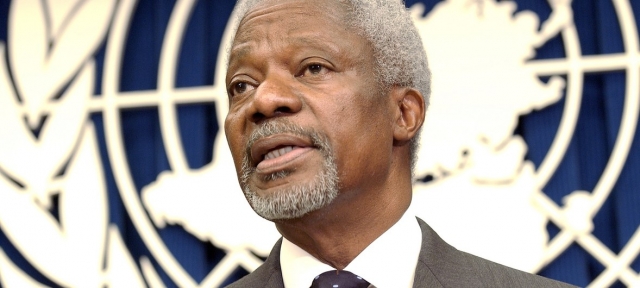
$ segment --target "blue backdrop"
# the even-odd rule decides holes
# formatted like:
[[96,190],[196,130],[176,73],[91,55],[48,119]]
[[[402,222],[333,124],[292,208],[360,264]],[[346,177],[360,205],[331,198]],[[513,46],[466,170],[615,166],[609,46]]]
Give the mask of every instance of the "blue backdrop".
[[[617,71],[586,74],[578,124],[569,148],[561,164],[543,191],[560,206],[562,197],[575,190],[592,191],[602,174],[616,140],[621,121],[626,81],[626,71]],[[121,74],[121,91],[156,90],[160,53],[168,21],[175,3],[170,0],[140,0],[135,11],[126,45]],[[181,50],[176,81],[178,87],[187,87],[212,85],[220,40],[235,1],[199,1],[190,19]],[[640,224],[640,194],[637,190],[640,185],[640,152],[637,132],[629,157],[611,195],[594,219],[594,235],[614,253],[619,253]],[[122,127],[130,169],[138,191],[155,180],[160,172],[170,169],[161,135],[158,108],[152,107],[121,110]],[[639,51],[624,51],[622,33],[612,1],[588,0],[575,0],[572,5],[583,56],[598,55]],[[211,161],[213,140],[219,128],[215,115],[214,103],[178,106],[179,125],[189,166],[194,169],[199,168]],[[162,238],[178,260],[196,281],[201,281],[225,254],[207,242],[202,242],[178,226],[169,226],[159,231]],[[108,186],[109,208],[109,220],[118,226],[134,259],[147,255],[154,261],[128,216],[119,194],[110,165],[106,147],[102,113],[97,112],[90,115],[96,126]],[[521,118],[515,133],[522,135],[529,147],[526,157],[538,166],[547,153],[554,138],[562,116],[564,99],[554,105]],[[545,267],[539,274],[585,287],[606,268],[576,243]],[[38,281],[51,286],[57,286],[31,266],[0,230],[0,244],[14,262]],[[561,37],[556,37],[537,50],[536,59],[565,58],[564,45]],[[552,8],[544,0],[517,0],[518,10],[532,10],[543,20],[549,17]],[[104,43],[96,54],[97,66],[95,97],[100,97],[102,90],[101,84],[105,47]],[[0,4],[0,40],[6,41],[9,1],[3,0]],[[168,287],[176,285],[156,263],[157,270]],[[226,283],[245,275],[246,271],[239,269]],[[640,15],[640,2],[631,1],[635,15]],[[550,223],[548,227],[551,238],[560,230]],[[439,1],[424,1],[428,11]],[[632,266],[636,271],[640,270],[640,261],[636,259]],[[405,3],[409,6],[419,1],[412,0]]]

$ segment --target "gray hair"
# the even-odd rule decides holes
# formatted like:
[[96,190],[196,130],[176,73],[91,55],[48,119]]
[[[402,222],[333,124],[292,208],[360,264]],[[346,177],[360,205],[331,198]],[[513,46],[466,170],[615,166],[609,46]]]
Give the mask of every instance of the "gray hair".
[[[381,88],[387,90],[394,86],[409,87],[416,89],[424,96],[425,108],[429,105],[431,74],[428,68],[427,57],[419,34],[403,2],[399,0],[334,0],[347,5],[348,9],[347,25],[354,28],[355,32],[369,41],[373,48],[377,81]],[[265,0],[239,0],[236,14],[238,18],[233,29],[233,36],[237,31],[238,25],[252,7]],[[417,160],[417,153],[419,146],[420,130],[410,141],[411,165],[412,174]]]
[[[251,134],[246,146],[242,164],[240,182],[246,198],[256,213],[267,220],[295,219],[301,217],[310,212],[318,210],[330,204],[337,197],[339,180],[334,152],[326,135],[315,130],[301,127],[287,120],[278,120],[260,124]],[[250,164],[251,147],[258,139],[281,133],[289,133],[310,139],[313,145],[318,148],[323,157],[322,170],[308,183],[296,183],[288,188],[277,189],[268,195],[259,196],[250,183],[250,179],[256,175],[256,168]],[[285,177],[293,171],[283,170],[264,176],[262,180],[268,182]]]

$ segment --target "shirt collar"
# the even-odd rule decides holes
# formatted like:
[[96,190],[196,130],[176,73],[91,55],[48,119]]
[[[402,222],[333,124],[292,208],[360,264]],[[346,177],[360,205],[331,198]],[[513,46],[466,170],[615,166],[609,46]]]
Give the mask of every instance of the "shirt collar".
[[[363,278],[377,288],[412,287],[421,246],[422,234],[414,214],[407,210],[401,219],[373,242],[354,259],[345,269]],[[302,249],[283,237],[280,254],[280,260],[285,288],[308,288],[315,276],[334,268],[318,260]]]

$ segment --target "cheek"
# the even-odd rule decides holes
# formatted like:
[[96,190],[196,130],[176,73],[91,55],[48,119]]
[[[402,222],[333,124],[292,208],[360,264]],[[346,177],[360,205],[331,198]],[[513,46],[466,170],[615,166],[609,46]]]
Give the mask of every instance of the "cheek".
[[365,95],[364,98],[370,98],[365,101],[354,101],[341,112],[343,117],[348,117],[349,121],[342,121],[339,132],[341,137],[347,138],[346,144],[348,145],[346,153],[349,153],[351,161],[356,163],[361,162],[371,165],[378,165],[377,161],[385,162],[390,155],[393,144],[393,121],[390,115],[385,101],[376,101],[373,95]]
[[225,121],[224,126],[226,137],[227,142],[231,151],[234,162],[237,167],[242,161],[244,147],[243,140],[243,135],[244,130],[243,125],[236,115],[230,112],[227,116]]
[[378,143],[386,137],[385,129],[377,119],[376,112],[368,107],[363,107],[362,104],[351,103],[347,102],[336,110],[331,116],[332,120],[326,127],[333,135],[334,147],[339,156],[347,156],[342,158],[346,160],[344,164],[350,166],[367,160],[375,150],[384,147],[379,147]]

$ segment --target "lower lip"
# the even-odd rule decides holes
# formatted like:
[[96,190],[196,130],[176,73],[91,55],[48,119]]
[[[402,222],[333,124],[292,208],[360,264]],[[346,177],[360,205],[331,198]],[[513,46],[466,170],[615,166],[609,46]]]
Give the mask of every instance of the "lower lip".
[[264,173],[272,173],[286,168],[292,162],[313,149],[314,148],[308,147],[296,147],[291,151],[278,157],[262,161],[256,166],[257,172]]

